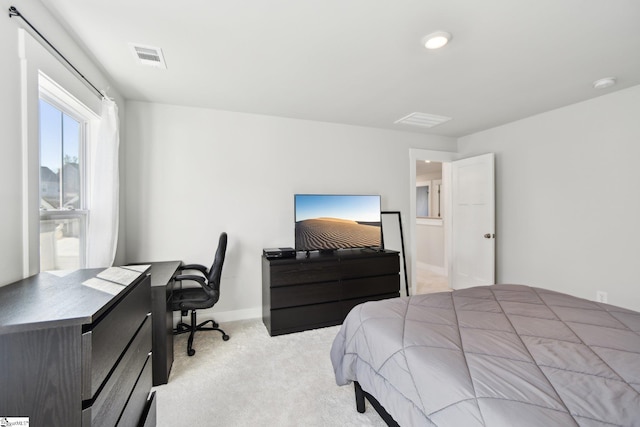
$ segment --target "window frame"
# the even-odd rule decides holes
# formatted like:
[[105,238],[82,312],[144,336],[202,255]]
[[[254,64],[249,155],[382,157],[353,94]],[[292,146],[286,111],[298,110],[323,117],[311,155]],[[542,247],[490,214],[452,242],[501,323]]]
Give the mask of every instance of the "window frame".
[[[98,119],[97,115],[71,94],[41,71],[38,71],[38,90],[39,98],[75,120],[79,123],[78,159],[80,167],[80,208],[64,208],[63,203],[59,209],[44,209],[39,205],[39,214],[40,220],[37,226],[41,227],[42,221],[74,219],[78,219],[80,224],[79,259],[79,268],[86,268],[88,256],[88,243],[87,239],[90,210],[89,203],[89,166],[90,162],[89,149],[90,140],[94,134],[93,127]],[[41,177],[38,171],[39,192],[41,190]],[[38,144],[38,152],[40,157],[40,144]],[[40,122],[37,129],[40,135]],[[64,189],[60,188],[61,194]],[[39,264],[42,266],[42,259]]]

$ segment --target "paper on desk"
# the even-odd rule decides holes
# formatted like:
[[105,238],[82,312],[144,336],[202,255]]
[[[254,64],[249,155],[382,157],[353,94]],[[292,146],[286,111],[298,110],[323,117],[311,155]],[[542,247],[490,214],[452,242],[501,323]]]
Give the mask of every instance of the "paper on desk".
[[85,286],[104,292],[108,293],[112,295],[116,295],[120,292],[125,289],[125,286],[120,285],[116,283],[110,281],[104,280],[95,277],[87,280],[82,283]]
[[137,271],[141,273],[146,271],[151,265],[149,264],[138,264],[134,265],[126,265],[121,267],[125,269]]
[[119,267],[110,267],[101,272],[97,276],[98,278],[110,281],[125,286],[130,284],[138,278],[141,274],[140,272]]

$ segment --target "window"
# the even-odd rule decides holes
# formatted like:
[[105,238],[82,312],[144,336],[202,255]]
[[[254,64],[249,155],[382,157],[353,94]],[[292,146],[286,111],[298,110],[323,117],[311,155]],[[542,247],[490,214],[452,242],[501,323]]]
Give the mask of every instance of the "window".
[[416,186],[416,217],[429,217],[429,212],[430,198],[429,196],[430,188],[429,184]]
[[416,182],[416,218],[443,218],[441,199],[442,183],[441,178],[434,180]]
[[79,102],[45,76],[41,75],[40,82],[39,121],[39,134],[40,170],[39,177],[40,199],[40,271],[76,269],[86,267],[86,236],[88,212],[86,202],[86,183],[87,169],[86,142],[90,117],[78,107]]

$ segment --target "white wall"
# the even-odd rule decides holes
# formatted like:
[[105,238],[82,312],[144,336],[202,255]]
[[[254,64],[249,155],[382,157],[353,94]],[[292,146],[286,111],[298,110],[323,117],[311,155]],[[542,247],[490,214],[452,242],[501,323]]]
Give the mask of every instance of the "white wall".
[[[440,267],[444,273],[445,266],[444,259],[444,227],[441,220],[418,220],[416,226],[416,260],[418,264],[425,266]],[[439,221],[441,224],[434,224]]]
[[640,277],[638,265],[640,256],[640,85],[630,88],[465,137],[457,140],[462,157],[489,152],[496,152],[497,244],[497,280],[502,283],[521,283],[552,289],[595,300],[596,290],[608,291],[609,303],[640,311]]
[[[88,78],[100,88],[112,86],[109,95],[115,98],[121,109],[121,119],[124,123],[124,103],[117,91],[102,75],[98,69],[69,35],[65,32],[42,4],[38,1],[20,2],[0,0],[0,7],[4,14],[0,22],[0,80],[3,84],[0,100],[0,129],[2,129],[2,155],[0,159],[0,197],[3,207],[0,212],[0,287],[24,277],[27,270],[29,275],[38,271],[37,261],[28,266],[23,263],[23,251],[29,249],[23,234],[23,223],[38,212],[23,212],[23,184],[32,187],[33,182],[23,181],[23,151],[22,140],[24,135],[36,135],[31,140],[37,144],[37,122],[34,118],[33,99],[28,99],[27,106],[31,112],[29,119],[30,125],[23,129],[21,109],[23,105],[21,95],[21,62],[19,58],[18,39],[18,28],[28,28],[19,17],[8,18],[8,7],[15,4],[21,13],[37,28]],[[37,63],[51,63],[50,58],[30,56],[27,67]],[[37,222],[30,221],[27,230],[31,236],[37,236],[38,231]],[[60,84],[65,84],[63,73],[56,71],[52,72]],[[72,93],[82,99],[73,87],[67,87]],[[119,251],[117,258],[124,259],[124,251]],[[33,69],[29,69],[28,75],[33,76]]]
[[127,213],[126,246],[127,260],[131,262],[174,259],[210,265],[219,233],[225,230],[229,235],[229,245],[223,273],[222,295],[215,312],[237,311],[235,317],[261,316],[261,248],[294,246],[293,194],[298,193],[327,193],[382,194],[382,210],[400,210],[406,215],[409,204],[409,147],[456,151],[456,142],[450,138],[248,114],[139,102],[127,102],[126,164],[127,178],[126,197]]

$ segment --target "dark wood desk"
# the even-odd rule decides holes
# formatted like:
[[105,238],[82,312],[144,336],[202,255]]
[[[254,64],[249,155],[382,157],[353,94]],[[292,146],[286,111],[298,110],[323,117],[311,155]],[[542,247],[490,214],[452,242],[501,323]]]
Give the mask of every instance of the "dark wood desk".
[[183,263],[180,261],[168,261],[164,262],[155,262],[151,263],[151,298],[153,349],[152,353],[153,363],[153,386],[167,384],[174,358],[173,343],[173,313],[170,306],[170,301],[172,296],[174,285],[174,278],[179,266]]
[[149,355],[152,346],[150,313],[151,305],[150,279],[144,266],[136,270],[120,268],[78,270],[61,277],[50,273],[41,273],[0,288],[0,415],[29,417],[30,426],[91,426],[114,425],[118,422],[122,425],[155,425],[155,402],[153,394],[148,398],[152,383],[152,361]]

